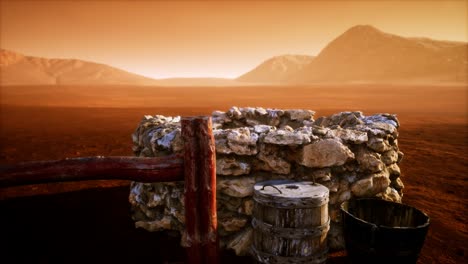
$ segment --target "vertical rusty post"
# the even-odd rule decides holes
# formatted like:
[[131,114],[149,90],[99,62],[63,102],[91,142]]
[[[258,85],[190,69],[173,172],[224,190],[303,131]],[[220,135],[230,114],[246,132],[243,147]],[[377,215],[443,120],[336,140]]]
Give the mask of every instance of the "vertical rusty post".
[[201,244],[199,230],[199,221],[197,213],[198,203],[199,205],[197,171],[197,158],[199,145],[195,136],[195,123],[193,118],[182,118],[181,123],[182,129],[181,133],[184,141],[184,172],[185,188],[184,192],[185,196],[185,211],[186,241],[185,241],[187,248],[187,263],[192,264],[199,264],[203,263],[202,260]]
[[187,262],[191,264],[219,264],[217,221],[216,194],[216,166],[215,143],[212,131],[212,124],[211,117],[193,117],[191,118],[183,118],[181,122],[182,126],[182,136],[184,140],[184,166],[185,188],[185,212],[186,226]]
[[212,131],[212,122],[211,117],[197,117],[195,120],[196,129],[195,134],[199,144],[198,166],[199,194],[199,228],[202,245],[203,259],[203,263],[210,264],[216,264],[219,262],[218,249],[217,215],[216,200],[216,158],[214,137]]

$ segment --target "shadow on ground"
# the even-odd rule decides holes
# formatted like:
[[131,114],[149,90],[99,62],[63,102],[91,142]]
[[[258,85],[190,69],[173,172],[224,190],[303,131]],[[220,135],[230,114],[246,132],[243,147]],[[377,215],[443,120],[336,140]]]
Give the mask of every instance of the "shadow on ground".
[[[9,199],[0,202],[0,209],[2,213],[0,225],[0,236],[3,241],[3,245],[0,262],[5,263],[172,263],[184,263],[185,257],[185,250],[179,246],[179,238],[161,232],[151,233],[144,230],[134,228],[134,224],[130,217],[130,207],[127,201],[128,193],[128,187],[92,189],[66,193]],[[230,250],[222,253],[221,263],[254,263],[252,259],[245,257],[236,257]],[[336,256],[329,259],[328,263],[347,263],[345,256]]]

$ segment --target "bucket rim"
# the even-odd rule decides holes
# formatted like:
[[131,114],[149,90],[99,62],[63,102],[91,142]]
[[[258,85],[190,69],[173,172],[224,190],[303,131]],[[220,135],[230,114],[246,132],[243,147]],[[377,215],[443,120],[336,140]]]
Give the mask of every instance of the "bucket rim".
[[[374,227],[372,228],[393,229],[409,229],[420,229],[428,227],[430,223],[430,218],[428,214],[422,210],[419,209],[413,206],[408,205],[403,203],[399,203],[382,199],[376,198],[360,198],[358,199],[352,199],[345,201],[340,204],[340,210],[346,214],[359,222],[372,226]],[[396,204],[399,206],[403,206],[419,212],[423,214],[427,219],[427,221],[423,224],[413,227],[394,227],[382,225],[378,225],[371,222],[369,222],[357,217],[344,208],[346,204],[347,205],[348,205],[350,201],[360,201],[362,200],[368,200],[381,201],[385,203],[392,204]]]

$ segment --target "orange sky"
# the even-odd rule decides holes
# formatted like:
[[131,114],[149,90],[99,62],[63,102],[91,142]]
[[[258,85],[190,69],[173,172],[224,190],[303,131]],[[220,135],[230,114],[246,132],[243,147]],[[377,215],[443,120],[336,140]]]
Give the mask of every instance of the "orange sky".
[[386,32],[407,36],[422,36],[447,40],[468,41],[468,1],[268,1],[39,1],[1,1],[0,10],[0,47],[29,55],[58,58],[76,58],[108,64],[133,72],[155,78],[180,77],[221,77],[234,78],[249,70],[270,57],[285,54],[301,54],[316,55],[328,42],[356,24],[370,24]]

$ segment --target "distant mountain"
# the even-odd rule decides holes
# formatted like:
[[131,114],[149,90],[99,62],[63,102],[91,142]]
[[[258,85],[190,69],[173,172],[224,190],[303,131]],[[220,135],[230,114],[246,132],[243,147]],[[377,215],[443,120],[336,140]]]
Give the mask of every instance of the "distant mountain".
[[314,57],[313,56],[299,55],[284,55],[282,56],[277,56],[267,60],[252,70],[237,78],[237,80],[245,82],[277,83],[287,82],[291,77],[295,76],[298,72],[302,70],[304,66],[309,64],[313,61]]
[[234,79],[214,78],[183,78],[153,79],[135,74],[116,68],[107,65],[73,59],[50,59],[30,56],[26,56],[16,52],[0,49],[0,85],[141,85],[164,86],[235,86],[252,85],[248,82],[240,82]]
[[135,74],[106,65],[74,59],[49,59],[24,55],[11,51],[0,49],[0,85],[143,85],[166,86],[231,86],[263,84],[300,84],[323,83],[364,82],[449,82],[468,83],[468,42],[441,41],[424,38],[407,38],[383,32],[371,26],[365,25],[359,25],[351,28],[328,44],[316,57],[301,55],[286,55],[274,57],[264,62],[252,70],[235,79],[209,78],[177,78],[157,80]]
[[153,79],[124,71],[107,65],[73,59],[49,59],[23,55],[15,52],[2,49],[0,52],[0,84],[5,85],[105,85],[157,85],[157,81]]
[[[371,26],[360,25],[351,28],[328,44],[312,61],[283,82],[298,84],[325,82],[450,82],[468,82],[468,43],[464,42],[439,41],[426,38],[407,38],[383,32]],[[268,74],[264,72],[262,78],[258,78],[255,82],[265,82],[265,78]],[[276,81],[275,72],[271,70],[270,74],[272,82]],[[253,77],[249,81],[254,82]],[[238,78],[242,80],[242,76]]]
[[157,79],[159,86],[242,86],[257,85],[254,83],[246,82],[242,82],[234,79],[220,78],[205,78],[173,78],[161,79]]

